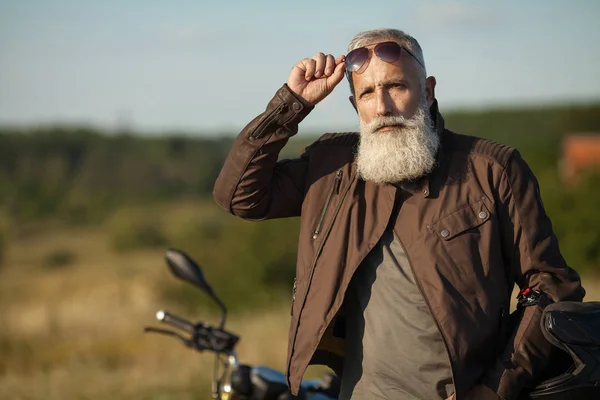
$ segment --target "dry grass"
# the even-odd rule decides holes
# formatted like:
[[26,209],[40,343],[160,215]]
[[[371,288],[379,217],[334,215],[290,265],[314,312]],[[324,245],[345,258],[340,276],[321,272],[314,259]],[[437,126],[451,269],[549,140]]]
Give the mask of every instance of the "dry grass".
[[[155,310],[175,306],[161,303],[158,287],[165,281],[173,280],[163,263],[161,251],[145,251],[117,254],[111,251],[106,235],[100,230],[52,231],[22,238],[12,243],[6,265],[0,273],[0,399],[37,399],[52,400],[75,399],[185,399],[210,398],[208,387],[213,357],[198,354],[183,347],[170,338],[142,334],[143,325],[154,324]],[[265,364],[284,370],[290,305],[285,302],[257,314],[236,315],[231,318],[229,329],[242,335],[238,351],[243,362]],[[44,260],[57,249],[73,253],[74,264],[56,269],[43,268]],[[600,280],[591,280],[586,283],[589,300],[600,300]],[[313,369],[310,375],[316,375],[321,370]]]
[[[177,313],[176,305],[164,304],[160,297],[160,285],[166,283],[180,285],[168,272],[164,264],[162,251],[141,251],[118,254],[111,251],[108,235],[99,230],[81,229],[28,235],[11,243],[9,256],[0,276],[0,399],[185,399],[210,398],[209,387],[213,358],[187,349],[171,338],[143,334],[143,325],[156,325],[154,317],[157,310],[166,308]],[[261,310],[260,314],[234,315],[228,323],[229,329],[242,335],[238,350],[242,362],[265,364],[284,370],[289,318],[289,303],[273,305],[272,309]],[[73,254],[74,263],[57,269],[44,268],[44,260],[57,249]],[[215,316],[199,314],[191,317],[216,320]]]

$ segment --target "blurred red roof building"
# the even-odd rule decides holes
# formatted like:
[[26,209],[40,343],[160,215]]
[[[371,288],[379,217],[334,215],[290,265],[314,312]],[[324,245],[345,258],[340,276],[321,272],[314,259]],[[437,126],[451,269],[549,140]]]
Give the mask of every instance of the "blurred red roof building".
[[562,146],[562,156],[560,162],[560,170],[561,176],[565,183],[570,184],[576,184],[583,173],[592,170],[600,170],[600,134],[580,134],[567,136],[563,139]]

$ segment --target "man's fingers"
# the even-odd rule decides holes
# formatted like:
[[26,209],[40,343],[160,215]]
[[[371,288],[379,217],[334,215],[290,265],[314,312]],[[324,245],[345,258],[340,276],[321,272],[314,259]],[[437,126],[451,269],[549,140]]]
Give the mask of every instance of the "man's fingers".
[[345,62],[340,62],[342,63],[337,64],[335,68],[334,72],[332,75],[339,79],[339,80],[343,79],[345,72],[345,66],[346,68]]
[[330,54],[326,55],[322,53],[319,53],[313,57],[300,60],[294,67],[288,78],[288,85],[292,91],[299,95],[304,97],[309,103],[316,104],[329,95],[344,77],[345,67],[344,55],[336,58]]
[[316,61],[313,59],[306,59],[301,63],[304,65],[305,73],[305,79],[308,81],[312,80],[315,74]]
[[320,78],[324,76],[324,72],[326,61],[326,56],[321,52],[316,54],[313,58],[316,62],[314,75],[316,78]]
[[336,66],[333,73],[327,78],[328,82],[328,87],[332,88],[336,86],[344,77],[345,71],[345,64],[346,63],[342,62],[337,65]]
[[336,65],[334,57],[330,54],[329,53],[326,57],[326,61],[324,69],[324,72],[326,76],[331,76],[331,75],[334,71]]
[[313,57],[304,59],[297,65],[300,69],[304,71],[305,79],[306,81],[310,81],[314,78],[330,77],[338,71],[337,68],[339,64],[344,62],[345,56],[342,55],[335,58],[331,54],[325,55],[324,53],[320,52]]

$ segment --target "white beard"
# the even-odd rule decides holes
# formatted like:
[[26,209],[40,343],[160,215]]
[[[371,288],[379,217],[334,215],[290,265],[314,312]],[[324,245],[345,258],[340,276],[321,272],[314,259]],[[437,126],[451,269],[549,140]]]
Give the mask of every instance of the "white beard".
[[[435,156],[439,146],[439,138],[433,127],[433,125],[427,104],[423,102],[414,116],[408,119],[401,116],[382,116],[374,118],[368,125],[360,118],[360,141],[358,149],[357,160],[358,173],[362,179],[372,181],[378,184],[392,183],[415,179],[425,175],[431,171],[435,165]],[[378,128],[392,125],[403,125],[388,131],[378,132]]]

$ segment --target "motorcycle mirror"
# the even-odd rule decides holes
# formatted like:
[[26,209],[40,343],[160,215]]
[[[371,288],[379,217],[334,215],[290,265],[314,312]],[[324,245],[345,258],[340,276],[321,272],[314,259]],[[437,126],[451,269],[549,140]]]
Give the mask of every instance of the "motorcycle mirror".
[[175,249],[170,249],[166,251],[165,256],[169,268],[174,275],[183,280],[196,286],[208,294],[212,297],[214,294],[211,287],[206,280],[202,271],[198,265],[188,256],[184,253]]
[[218,298],[209,284],[206,280],[200,267],[188,255],[181,251],[176,249],[170,249],[165,252],[165,257],[168,267],[175,276],[185,281],[194,285],[206,293],[218,304],[222,311],[220,326],[222,328],[225,320],[225,316],[227,312],[226,308],[219,298]]

